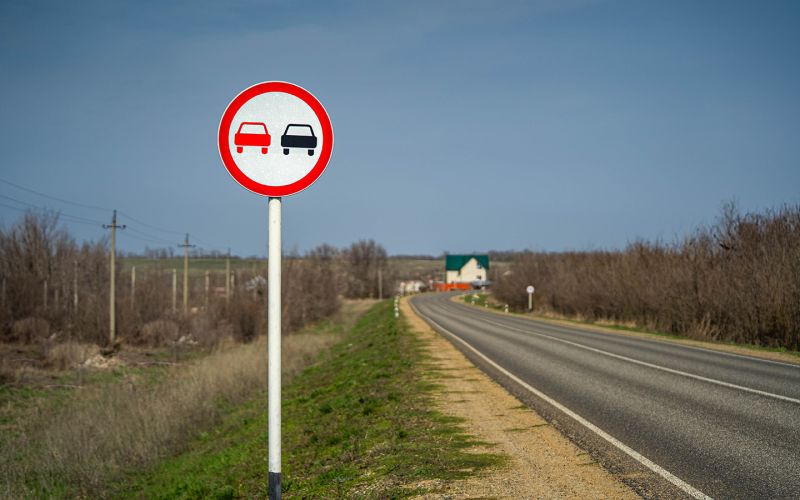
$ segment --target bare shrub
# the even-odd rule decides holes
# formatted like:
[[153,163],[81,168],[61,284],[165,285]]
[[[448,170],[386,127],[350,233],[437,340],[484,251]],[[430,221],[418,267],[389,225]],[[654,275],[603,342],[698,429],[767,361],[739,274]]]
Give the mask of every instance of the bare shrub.
[[526,307],[525,285],[535,284],[537,309],[570,316],[581,316],[593,321],[602,320],[632,323],[645,328],[687,335],[695,338],[741,342],[800,350],[800,206],[789,206],[760,213],[740,214],[733,204],[726,204],[714,226],[698,228],[694,233],[672,244],[639,241],[618,252],[597,251],[593,252],[525,253],[518,256],[507,275],[501,277],[495,289],[496,297],[518,309]]
[[164,319],[158,319],[147,323],[142,326],[141,331],[137,340],[146,345],[154,347],[166,345],[169,342],[174,342],[179,338],[180,332],[180,327],[175,321]]
[[[345,281],[344,296],[350,298],[378,298],[379,293],[378,272],[380,271],[385,284],[389,284],[387,253],[384,247],[372,240],[361,240],[352,244],[348,249],[344,250]],[[390,287],[385,285],[383,294],[387,294]]]
[[64,343],[56,344],[47,350],[46,359],[46,365],[51,368],[58,370],[65,370],[77,367],[82,364],[92,356],[96,355],[100,351],[99,347],[93,344],[87,344],[76,342],[66,342]]
[[50,326],[49,322],[42,318],[33,317],[29,317],[14,322],[12,328],[11,340],[26,343],[37,343],[42,342],[50,337]]

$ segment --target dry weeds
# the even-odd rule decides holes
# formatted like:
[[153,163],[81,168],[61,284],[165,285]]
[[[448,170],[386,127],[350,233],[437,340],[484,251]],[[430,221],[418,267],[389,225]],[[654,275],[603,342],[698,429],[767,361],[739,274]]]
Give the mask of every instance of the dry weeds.
[[[9,498],[55,495],[64,484],[84,495],[94,495],[111,479],[126,471],[149,465],[179,450],[202,429],[207,428],[220,418],[225,404],[238,404],[266,386],[266,340],[260,336],[254,342],[214,353],[187,366],[177,367],[162,381],[154,384],[140,377],[130,376],[119,382],[101,387],[86,388],[76,394],[74,399],[54,414],[41,414],[26,426],[21,436],[2,451],[3,484],[0,495]],[[288,378],[306,366],[315,355],[332,344],[338,338],[332,333],[302,333],[283,337],[283,374]],[[70,360],[79,347],[67,348],[63,358]]]

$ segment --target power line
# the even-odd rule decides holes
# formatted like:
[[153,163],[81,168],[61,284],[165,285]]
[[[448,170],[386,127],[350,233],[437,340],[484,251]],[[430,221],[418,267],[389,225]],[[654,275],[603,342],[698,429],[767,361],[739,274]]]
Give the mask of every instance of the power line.
[[[102,223],[92,222],[87,222],[80,220],[72,220],[68,218],[64,218],[65,222],[84,224],[84,225],[95,226],[102,225]],[[11,209],[19,211],[25,213],[32,210],[29,208],[23,208],[17,207],[0,202],[0,206]],[[59,218],[62,218],[63,214],[59,214]]]
[[137,234],[142,238],[145,238],[150,240],[156,242],[156,241],[162,244],[166,244],[171,246],[175,244],[175,242],[150,234],[128,226],[129,230]]
[[80,203],[49,195],[26,187],[20,185],[2,178],[0,178],[0,182],[1,182],[14,187],[34,194],[40,196],[79,207],[96,210],[106,211],[110,211],[113,209]]
[[120,210],[117,212],[130,220],[148,228],[167,233],[170,233],[182,235],[185,233],[183,232],[177,231],[169,229],[165,229],[155,226],[149,224],[141,221]]
[[71,218],[83,223],[98,224],[102,225],[103,222],[67,213],[59,209],[54,209],[33,204],[11,197],[6,195],[0,194],[0,198],[3,198],[29,207],[41,211],[52,211],[57,213],[60,217]]
[[[59,209],[53,209],[34,204],[5,195],[0,194],[0,197],[40,211],[46,211],[50,210],[58,213],[59,217],[66,221],[88,225],[103,225],[103,222],[67,213]],[[77,202],[47,194],[21,185],[0,177],[0,182],[21,190],[55,201],[83,208],[108,212],[114,209]],[[164,233],[183,235],[184,232],[164,228],[150,224],[138,219],[123,211],[116,211],[120,215],[141,226]],[[140,235],[138,239],[144,239],[155,243],[173,245],[173,242],[147,232],[129,227],[130,231],[134,231]],[[223,252],[222,248],[195,237],[195,239],[205,247],[219,252]],[[25,209],[1,203],[0,206],[24,212]]]

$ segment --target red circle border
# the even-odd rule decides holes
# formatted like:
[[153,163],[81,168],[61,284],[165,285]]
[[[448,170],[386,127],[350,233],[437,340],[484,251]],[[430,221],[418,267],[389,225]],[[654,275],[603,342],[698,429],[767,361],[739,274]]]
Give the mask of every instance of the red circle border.
[[[318,179],[326,168],[331,156],[333,147],[333,132],[330,119],[323,105],[309,92],[303,88],[287,82],[271,81],[256,84],[246,89],[236,96],[226,108],[222,116],[218,131],[218,148],[220,156],[227,171],[239,184],[250,191],[263,196],[276,197],[293,195],[307,188]],[[290,184],[278,186],[272,186],[256,182],[245,175],[236,164],[231,153],[229,143],[229,132],[234,116],[244,104],[254,97],[269,92],[283,92],[299,98],[312,108],[320,123],[322,128],[323,147],[313,168],[302,178]]]

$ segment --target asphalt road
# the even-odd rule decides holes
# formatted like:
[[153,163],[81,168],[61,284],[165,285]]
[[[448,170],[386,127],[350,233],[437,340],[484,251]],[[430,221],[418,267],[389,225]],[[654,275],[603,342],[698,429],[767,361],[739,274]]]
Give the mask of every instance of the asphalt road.
[[593,331],[491,312],[451,300],[452,294],[417,295],[411,302],[416,311],[487,373],[532,407],[645,497],[709,496],[716,498],[800,498],[800,366],[712,351],[656,340]]

